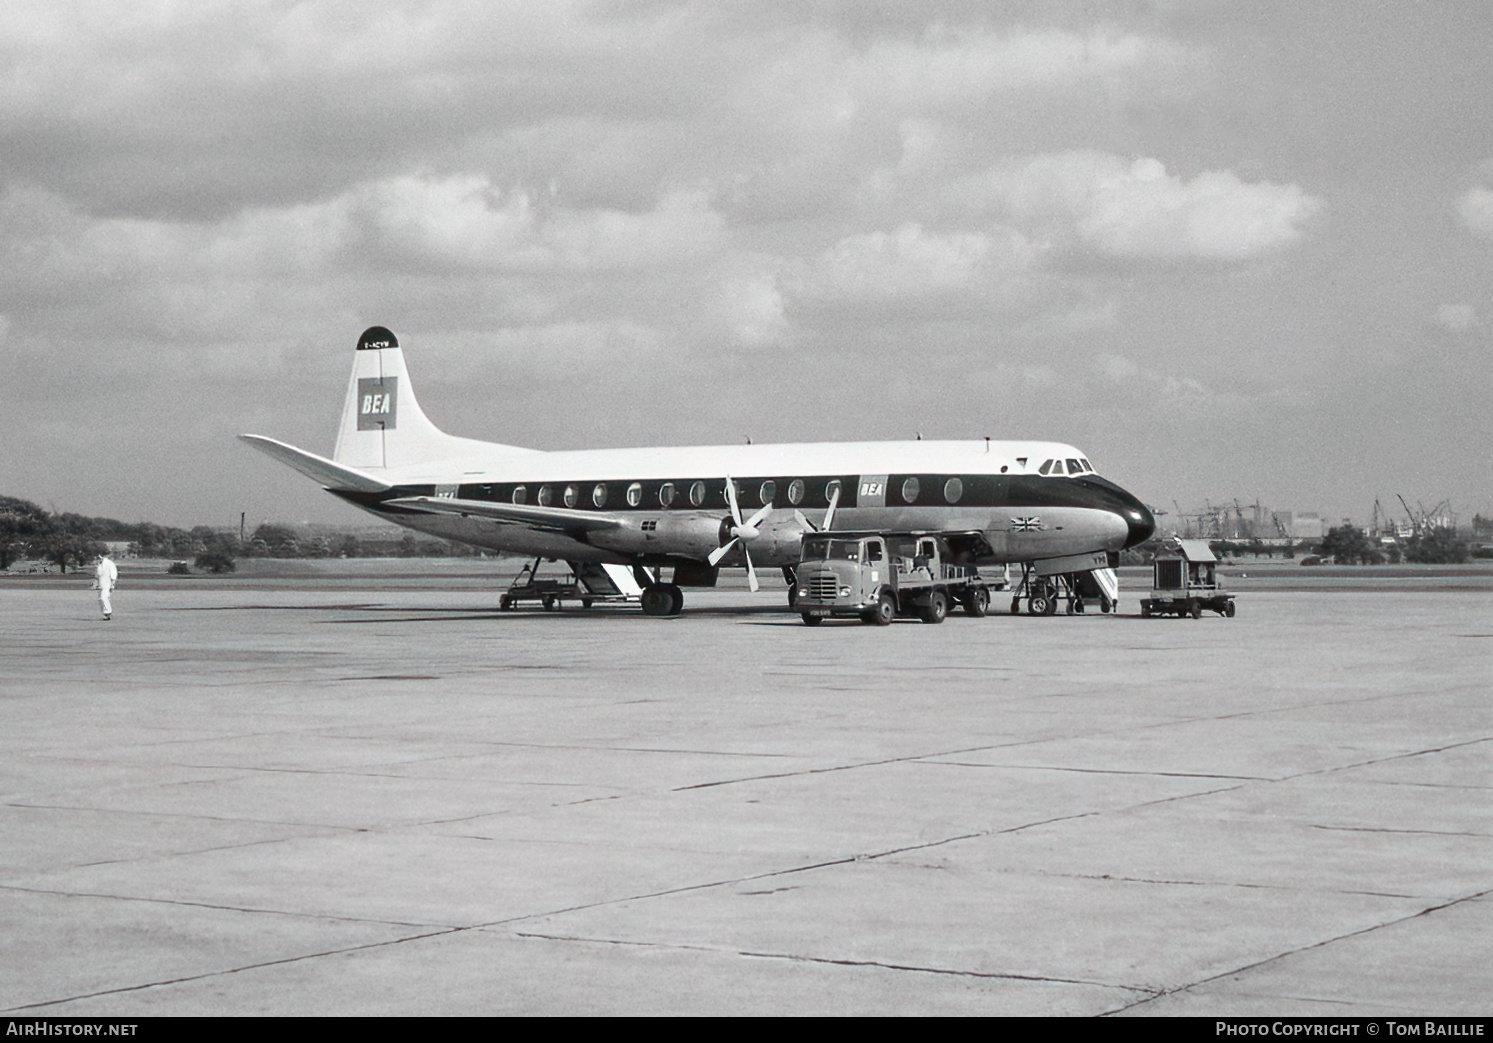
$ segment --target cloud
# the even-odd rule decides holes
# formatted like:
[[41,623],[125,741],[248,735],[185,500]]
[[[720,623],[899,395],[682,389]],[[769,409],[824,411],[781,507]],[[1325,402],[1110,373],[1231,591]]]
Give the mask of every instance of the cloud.
[[1116,156],[1092,152],[1069,152],[1004,163],[953,188],[953,197],[1007,213],[1015,224],[1033,235],[1070,243],[1070,248],[1122,259],[1173,260],[1177,259],[1246,260],[1292,244],[1302,236],[1305,224],[1322,208],[1322,201],[1295,185],[1243,182],[1231,171],[1206,171],[1189,180],[1167,174],[1163,163],[1150,157],[1127,162]]
[[417,176],[395,178],[359,188],[350,204],[375,245],[396,255],[461,268],[586,271],[691,264],[718,251],[724,243],[724,223],[704,193],[676,191],[665,194],[650,213],[631,213],[604,208],[579,210],[555,206],[537,206],[527,191],[499,191],[482,175],[457,175],[441,179]]
[[796,298],[821,302],[904,305],[966,297],[991,282],[1020,271],[1030,263],[1030,247],[1011,231],[932,233],[910,221],[891,232],[878,231],[846,236],[812,259],[797,265],[789,283]]
[[1435,323],[1442,328],[1455,333],[1465,332],[1476,324],[1477,320],[1476,310],[1473,306],[1465,304],[1441,304],[1436,310]]
[[1140,368],[1136,363],[1125,357],[1105,354],[1096,359],[1096,368],[1113,383],[1123,383],[1134,378],[1140,374]]
[[1161,69],[1180,71],[1193,63],[1197,56],[1178,42],[1100,25],[1082,33],[1052,28],[1015,29],[1004,32],[972,30],[931,34],[923,40],[879,40],[846,61],[846,79],[855,96],[887,102],[899,108],[977,107],[996,97],[1023,90],[1060,88],[1124,74],[1153,73]]
[[733,275],[722,278],[716,300],[717,316],[727,329],[728,335],[735,344],[746,347],[760,347],[786,341],[792,333],[786,316],[784,296],[775,271],[764,270]]
[[1458,201],[1458,208],[1463,224],[1473,233],[1486,238],[1493,239],[1493,190],[1479,187],[1475,187],[1464,193]]

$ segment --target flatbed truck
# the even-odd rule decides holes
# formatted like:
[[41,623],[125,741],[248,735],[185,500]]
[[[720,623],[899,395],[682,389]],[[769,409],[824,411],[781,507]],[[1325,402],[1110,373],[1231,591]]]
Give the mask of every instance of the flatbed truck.
[[805,534],[801,541],[800,559],[794,573],[793,604],[806,625],[816,626],[828,618],[857,618],[866,624],[889,625],[899,616],[915,616],[926,623],[941,623],[955,604],[962,605],[967,615],[978,617],[986,615],[990,598],[989,588],[974,566],[953,563],[948,545],[939,534],[919,532],[868,532],[834,531]]

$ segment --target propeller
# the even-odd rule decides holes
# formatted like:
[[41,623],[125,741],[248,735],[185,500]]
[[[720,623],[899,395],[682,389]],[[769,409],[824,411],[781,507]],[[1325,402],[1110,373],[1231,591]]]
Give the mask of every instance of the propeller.
[[709,563],[714,566],[740,541],[747,570],[750,589],[756,593],[759,589],[759,583],[746,544],[759,536],[758,525],[770,515],[773,509],[770,503],[766,504],[747,520],[743,521],[737,498],[734,480],[728,474],[725,484],[725,492],[732,516],[731,539],[708,556]]
[[801,511],[795,509],[794,516],[801,526],[809,531],[816,532],[829,530],[832,524],[833,516],[837,506],[841,489],[840,485],[836,483],[829,500],[827,509],[821,526],[814,526]]

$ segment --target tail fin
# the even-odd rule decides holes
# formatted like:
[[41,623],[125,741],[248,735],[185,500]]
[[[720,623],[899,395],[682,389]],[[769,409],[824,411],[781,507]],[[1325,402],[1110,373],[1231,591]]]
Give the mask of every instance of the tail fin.
[[359,337],[333,459],[336,463],[359,469],[392,469],[469,457],[476,450],[524,452],[514,447],[476,442],[444,433],[429,420],[416,400],[397,338],[384,326],[372,326]]

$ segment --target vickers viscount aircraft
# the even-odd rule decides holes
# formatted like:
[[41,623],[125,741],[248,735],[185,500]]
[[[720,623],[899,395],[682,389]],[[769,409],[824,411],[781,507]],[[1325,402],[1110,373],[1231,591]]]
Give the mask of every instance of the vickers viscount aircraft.
[[416,402],[399,342],[391,331],[375,325],[358,339],[335,451],[329,459],[261,435],[240,438],[324,486],[331,493],[384,519],[419,531],[493,550],[547,557],[637,580],[646,615],[674,615],[682,609],[684,586],[713,586],[720,567],[745,567],[753,590],[757,590],[756,565],[780,567],[791,584],[803,533],[839,526],[857,530],[938,532],[968,562],[978,564],[1048,561],[1120,550],[1147,539],[1156,528],[1152,513],[1135,496],[1097,474],[1084,453],[1066,444],[1031,441],[903,441],[544,451],[451,436],[436,428]]

